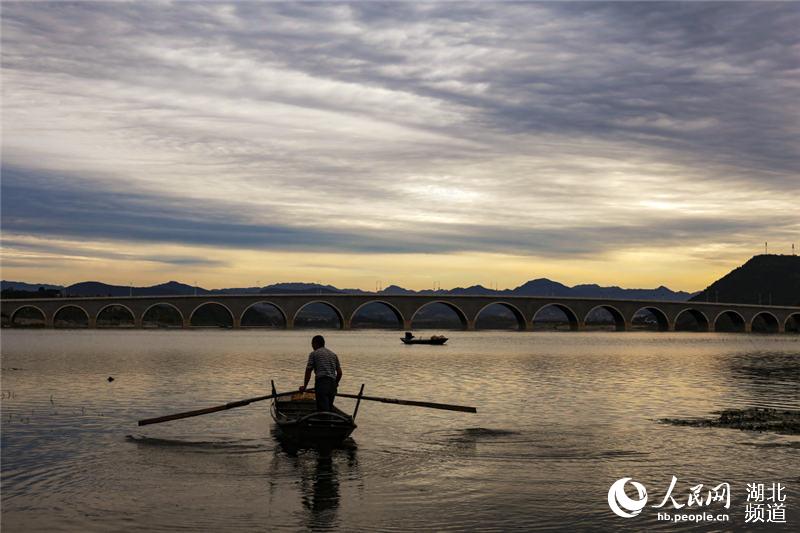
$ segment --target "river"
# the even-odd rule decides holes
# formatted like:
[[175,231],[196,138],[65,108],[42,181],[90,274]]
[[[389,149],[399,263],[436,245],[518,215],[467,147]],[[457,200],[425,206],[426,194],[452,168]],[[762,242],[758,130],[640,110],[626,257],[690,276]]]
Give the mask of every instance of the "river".
[[[286,530],[397,531],[439,530],[728,530],[773,530],[745,522],[747,483],[785,484],[786,530],[796,530],[800,520],[800,436],[665,425],[657,419],[709,416],[722,409],[753,406],[800,410],[800,336],[645,332],[449,332],[450,341],[444,346],[402,346],[397,331],[326,331],[327,346],[339,354],[345,371],[340,391],[355,392],[365,382],[365,394],[477,406],[477,415],[363,402],[351,444],[330,453],[286,449],[273,435],[268,401],[216,414],[139,428],[136,420],[268,393],[271,378],[282,391],[299,386],[313,331],[247,331],[2,330],[2,523],[4,531],[172,531],[178,529],[214,531]],[[692,485],[730,483],[730,509],[715,501],[707,509],[729,513],[729,524],[695,523],[679,526],[658,520],[656,505],[666,493],[673,476],[677,476],[674,499],[685,504]],[[638,517],[620,518],[608,506],[609,486],[624,476],[646,485],[650,501]],[[338,398],[337,406],[351,412],[355,402]]]

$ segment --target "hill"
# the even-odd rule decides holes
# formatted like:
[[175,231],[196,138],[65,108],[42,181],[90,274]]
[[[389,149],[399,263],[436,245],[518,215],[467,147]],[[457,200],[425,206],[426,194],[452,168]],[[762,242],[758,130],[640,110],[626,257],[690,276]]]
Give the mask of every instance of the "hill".
[[207,294],[211,292],[207,290],[173,281],[148,287],[136,287],[112,285],[100,282],[92,281],[73,284],[64,289],[69,296],[81,296],[85,297],[104,296],[164,296],[185,295],[200,294]]
[[42,288],[46,290],[59,290],[63,288],[62,286],[49,284],[34,284],[22,282],[2,280],[0,283],[0,290],[27,291],[35,292]]
[[379,293],[391,295],[414,294],[415,291],[403,288],[396,285],[391,285],[379,291],[381,292]]
[[527,282],[511,291],[511,294],[523,296],[554,296],[558,297],[579,296],[573,293],[574,289],[560,283],[544,278],[539,278]]
[[730,272],[693,297],[691,301],[715,301],[732,303],[785,305],[800,306],[800,256],[786,255],[756,255],[743,265]]
[[71,296],[128,296],[130,293],[130,287],[111,285],[100,282],[92,281],[87,281],[74,284],[69,286],[64,289],[65,293]]

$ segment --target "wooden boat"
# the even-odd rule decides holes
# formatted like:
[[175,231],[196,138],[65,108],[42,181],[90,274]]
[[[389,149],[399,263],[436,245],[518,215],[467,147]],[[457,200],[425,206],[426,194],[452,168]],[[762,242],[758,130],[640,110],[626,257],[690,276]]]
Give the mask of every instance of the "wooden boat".
[[448,338],[443,336],[433,336],[429,338],[425,339],[417,338],[407,336],[405,337],[401,337],[401,341],[405,344],[410,345],[415,344],[438,345],[442,345],[447,342]]
[[275,424],[277,435],[296,444],[327,448],[341,444],[356,429],[355,418],[362,400],[398,405],[403,405],[473,413],[477,412],[476,407],[391,398],[365,396],[363,383],[358,394],[337,393],[337,397],[343,397],[357,400],[352,417],[335,407],[329,412],[316,412],[316,398],[313,390],[283,392],[278,394],[273,381],[271,394],[234,401],[219,405],[151,418],[139,420],[137,425],[142,426],[161,423],[209,414],[245,406],[269,399],[273,400],[271,411]]
[[357,427],[354,421],[354,416],[350,416],[334,406],[332,412],[316,412],[316,404],[315,393],[306,391],[283,396],[279,396],[273,399],[271,413],[278,429],[279,436],[296,443],[317,446],[335,446],[342,443]]

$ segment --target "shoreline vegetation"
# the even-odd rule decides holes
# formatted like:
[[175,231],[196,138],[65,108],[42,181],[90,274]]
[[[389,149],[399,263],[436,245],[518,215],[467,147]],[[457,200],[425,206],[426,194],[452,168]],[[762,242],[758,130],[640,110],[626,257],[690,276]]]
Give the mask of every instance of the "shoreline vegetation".
[[772,432],[787,435],[800,435],[800,410],[791,410],[755,407],[742,409],[728,409],[718,412],[718,418],[696,418],[688,419],[666,418],[657,419],[661,423],[681,426],[702,427],[713,427],[737,429],[745,431]]

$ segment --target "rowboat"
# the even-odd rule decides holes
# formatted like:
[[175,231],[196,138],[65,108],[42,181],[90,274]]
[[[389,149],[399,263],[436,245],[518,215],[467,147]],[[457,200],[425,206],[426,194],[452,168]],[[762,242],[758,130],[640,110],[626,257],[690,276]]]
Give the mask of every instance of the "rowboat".
[[478,412],[475,407],[413,400],[381,397],[365,396],[363,383],[358,394],[337,393],[337,397],[356,399],[353,415],[349,415],[334,406],[330,412],[316,412],[316,398],[313,389],[278,393],[273,382],[271,394],[248,398],[219,405],[156,417],[139,420],[137,425],[144,426],[210,414],[246,406],[257,402],[273,399],[271,413],[275,422],[276,436],[295,445],[329,448],[342,444],[356,428],[355,419],[362,400],[391,404],[474,413]]
[[333,406],[332,411],[326,412],[317,412],[316,406],[315,392],[295,392],[290,395],[277,396],[273,399],[271,414],[278,430],[278,436],[298,444],[308,444],[316,446],[335,446],[340,444],[357,428],[354,419],[358,407],[352,416]]

